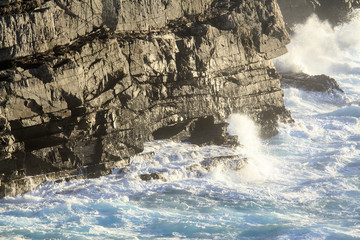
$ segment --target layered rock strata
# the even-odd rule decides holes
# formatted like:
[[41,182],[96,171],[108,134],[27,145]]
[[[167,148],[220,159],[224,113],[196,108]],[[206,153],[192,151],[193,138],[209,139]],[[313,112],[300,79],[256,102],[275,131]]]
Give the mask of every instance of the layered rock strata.
[[1,152],[0,163],[1,185],[0,196],[14,196],[25,192],[47,180],[94,177],[110,173],[111,169],[128,165],[130,157],[142,151],[144,142],[162,138],[168,138],[200,144],[230,144],[235,141],[226,134],[226,119],[231,113],[238,112],[246,113],[262,126],[262,136],[267,137],[276,134],[277,122],[292,119],[285,108],[279,80],[271,59],[284,54],[289,40],[276,0],[251,0],[243,1],[221,0],[63,0],[8,0],[0,2],[0,98]]

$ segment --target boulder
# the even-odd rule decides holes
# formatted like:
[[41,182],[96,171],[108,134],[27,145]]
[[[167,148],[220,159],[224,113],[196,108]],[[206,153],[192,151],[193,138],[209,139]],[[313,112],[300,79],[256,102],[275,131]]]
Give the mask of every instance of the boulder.
[[328,76],[323,74],[321,75],[310,75],[303,73],[281,73],[281,83],[282,87],[286,88],[287,87],[293,87],[307,91],[324,92],[332,93],[336,92],[344,94],[345,93],[340,87],[336,81],[336,80]]

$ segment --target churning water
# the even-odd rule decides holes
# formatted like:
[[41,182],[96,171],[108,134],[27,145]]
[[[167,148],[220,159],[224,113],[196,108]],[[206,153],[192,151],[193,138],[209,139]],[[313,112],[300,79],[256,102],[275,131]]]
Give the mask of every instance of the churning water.
[[[264,142],[257,138],[257,126],[245,116],[234,115],[229,118],[229,133],[238,135],[243,146],[235,150],[216,146],[200,147],[191,144],[162,141],[146,143],[144,154],[134,157],[128,171],[114,170],[113,174],[96,179],[75,181],[57,184],[47,183],[21,197],[0,199],[0,239],[7,239],[360,239],[360,63],[360,19],[355,17],[350,22],[334,28],[312,16],[307,23],[298,27],[289,48],[289,54],[276,61],[279,68],[300,69],[311,74],[326,73],[337,79],[346,94],[342,96],[325,93],[307,92],[291,88],[285,89],[286,107],[291,110],[296,123],[280,126],[280,134]],[[198,166],[202,161],[211,157],[244,154],[248,157],[248,164],[240,171],[228,164],[215,163],[206,169]],[[139,174],[158,173],[167,181],[155,180],[146,182],[139,179]]]

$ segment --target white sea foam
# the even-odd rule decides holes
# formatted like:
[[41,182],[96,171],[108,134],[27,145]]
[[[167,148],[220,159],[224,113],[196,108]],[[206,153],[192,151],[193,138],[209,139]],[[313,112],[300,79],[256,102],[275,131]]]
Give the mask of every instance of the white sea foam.
[[[111,175],[95,179],[78,180],[56,184],[49,182],[21,197],[0,199],[0,239],[186,239],[342,239],[359,238],[360,194],[360,128],[359,105],[347,103],[333,95],[313,93],[290,88],[285,90],[285,102],[297,123],[280,125],[279,135],[265,142],[257,137],[257,127],[248,117],[236,114],[229,118],[229,133],[237,135],[242,146],[236,149],[213,146],[201,147],[190,144],[161,141],[146,143],[144,153],[133,158],[128,172],[115,169]],[[341,77],[339,82],[351,101],[359,101],[360,89],[356,69],[360,59],[352,49],[358,49],[356,19],[335,29],[313,17],[303,26],[298,26],[296,34],[305,40],[292,42],[300,54],[294,63],[317,73],[329,73],[335,69],[336,75]],[[198,174],[187,167],[199,164],[204,158],[240,154],[247,156],[249,163],[242,171],[234,171],[220,164],[210,170]],[[152,172],[163,173],[166,181],[156,180],[145,182],[138,175]],[[304,29],[313,34],[312,23],[320,30],[314,33],[312,46],[308,36],[301,36]],[[318,51],[322,58],[309,54],[312,50],[305,47],[321,47],[326,48]],[[346,58],[349,68],[332,68]],[[327,45],[318,43],[326,36]],[[298,48],[306,50],[302,56]],[[327,53],[332,46],[336,51]],[[324,67],[319,63],[325,59]]]
[[314,14],[303,24],[295,26],[293,35],[291,38],[291,43],[287,46],[289,53],[275,60],[275,64],[278,70],[286,72],[291,71],[301,71],[310,74],[325,74],[333,76],[339,74],[351,74],[360,75],[360,11],[354,11],[350,22],[344,23],[335,27],[331,26],[327,21],[322,21]]
[[248,116],[240,114],[233,114],[227,120],[229,124],[228,129],[229,134],[237,136],[240,144],[244,146],[246,150],[250,152],[254,151],[255,152],[259,152],[261,148],[261,142],[258,135],[259,135],[259,131],[258,127]]
[[249,159],[248,163],[245,167],[240,173],[242,176],[242,181],[263,181],[261,182],[267,181],[271,178],[276,177],[277,168],[275,167],[276,161],[273,157],[265,153],[264,150],[265,149],[259,136],[259,128],[248,116],[240,114],[232,114],[228,119],[229,124],[228,129],[229,134],[237,136],[241,146],[237,150],[241,153],[245,155]]

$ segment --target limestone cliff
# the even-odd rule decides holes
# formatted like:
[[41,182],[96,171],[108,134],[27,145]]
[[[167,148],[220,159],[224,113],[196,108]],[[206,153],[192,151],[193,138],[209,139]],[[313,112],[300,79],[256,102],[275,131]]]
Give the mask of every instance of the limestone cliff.
[[0,163],[1,185],[0,196],[12,196],[23,193],[47,180],[66,179],[98,176],[110,173],[112,168],[127,165],[131,156],[142,151],[144,142],[162,138],[169,138],[201,144],[231,144],[232,139],[226,134],[226,119],[232,112],[242,112],[249,115],[262,126],[262,135],[268,137],[276,134],[277,121],[288,121],[291,117],[284,106],[282,89],[271,59],[286,53],[285,46],[289,41],[278,5],[275,0],[108,0],[0,0],[0,128],[1,152]]

